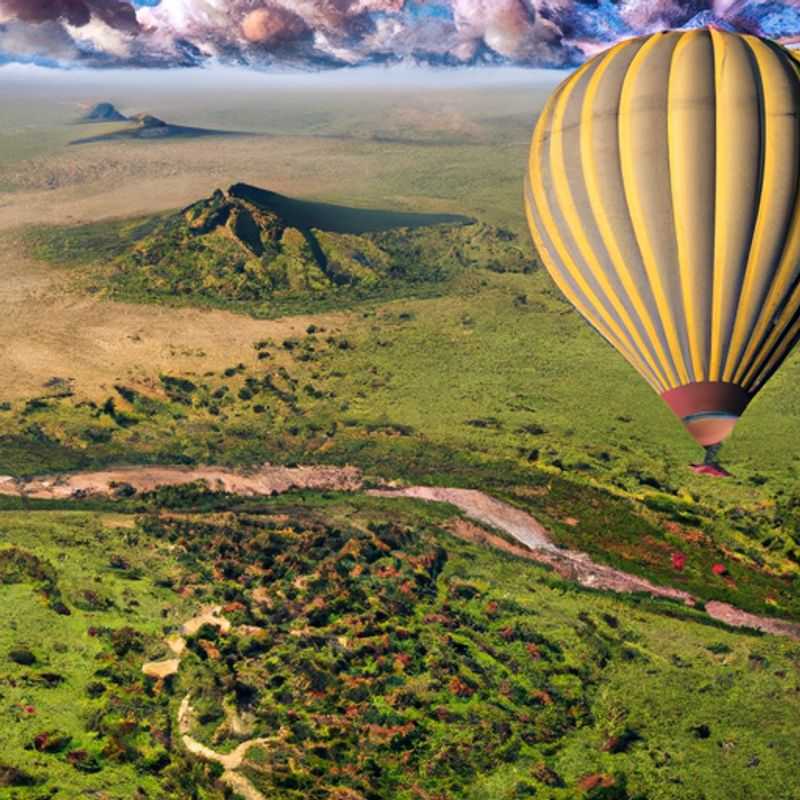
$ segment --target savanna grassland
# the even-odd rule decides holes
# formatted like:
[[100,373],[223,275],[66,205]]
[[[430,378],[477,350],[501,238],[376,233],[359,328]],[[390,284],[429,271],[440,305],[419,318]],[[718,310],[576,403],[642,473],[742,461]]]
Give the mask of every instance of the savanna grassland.
[[[22,798],[231,796],[351,800],[475,798],[796,798],[800,646],[790,640],[727,629],[702,614],[702,602],[723,601],[754,613],[800,620],[800,496],[796,488],[800,409],[792,391],[800,365],[793,357],[752,405],[723,452],[731,480],[705,480],[686,468],[699,455],[675,418],[630,368],[581,321],[555,289],[528,245],[521,208],[521,177],[531,125],[548,89],[534,75],[528,84],[369,87],[251,79],[241,85],[166,82],[159,91],[130,79],[5,86],[0,159],[0,473],[19,478],[127,464],[256,466],[262,463],[356,465],[368,481],[478,488],[534,514],[558,544],[699,598],[698,609],[636,595],[625,598],[577,588],[541,567],[453,536],[454,507],[323,491],[246,500],[197,486],[138,495],[121,484],[114,499],[3,500],[0,515],[0,796]],[[67,142],[114,126],[73,124],[82,104],[109,99],[126,113],[149,112],[178,124],[253,134],[209,140]],[[142,673],[142,664],[171,657],[165,640],[201,609],[214,606],[228,621],[187,632],[178,670],[161,680]],[[235,767],[186,752],[185,735],[224,756],[247,750]]]
[[[183,492],[145,498],[139,515],[99,510],[3,512],[3,589],[9,612],[2,633],[4,714],[3,791],[10,797],[71,797],[88,791],[104,797],[223,797],[216,765],[186,755],[175,720],[183,697],[192,698],[192,738],[223,754],[256,739],[238,770],[265,797],[466,797],[470,798],[579,797],[791,797],[797,755],[793,735],[797,714],[797,646],[785,640],[756,638],[709,625],[698,613],[643,599],[629,601],[574,589],[534,565],[455,539],[445,530],[453,512],[413,503],[313,494],[247,503]],[[163,639],[205,604],[218,604],[232,628],[224,633],[208,622],[187,636],[178,674],[160,681],[142,674],[142,663],[170,656]]]

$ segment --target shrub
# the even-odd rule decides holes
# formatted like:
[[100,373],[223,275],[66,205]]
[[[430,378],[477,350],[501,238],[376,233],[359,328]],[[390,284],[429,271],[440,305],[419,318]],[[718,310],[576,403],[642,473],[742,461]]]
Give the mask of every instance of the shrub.
[[36,663],[37,659],[33,652],[26,648],[15,648],[8,652],[8,658],[15,663],[26,666],[30,666]]

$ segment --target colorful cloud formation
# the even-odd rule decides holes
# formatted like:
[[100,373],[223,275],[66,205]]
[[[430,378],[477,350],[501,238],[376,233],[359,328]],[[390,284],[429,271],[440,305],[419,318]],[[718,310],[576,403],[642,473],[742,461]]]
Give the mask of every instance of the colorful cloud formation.
[[499,63],[540,67],[569,67],[622,38],[668,28],[712,25],[792,41],[800,38],[800,5],[797,0],[0,0],[0,64],[17,61],[55,65],[116,66],[194,66],[213,61],[263,68],[275,65],[317,68],[403,62],[449,66]]

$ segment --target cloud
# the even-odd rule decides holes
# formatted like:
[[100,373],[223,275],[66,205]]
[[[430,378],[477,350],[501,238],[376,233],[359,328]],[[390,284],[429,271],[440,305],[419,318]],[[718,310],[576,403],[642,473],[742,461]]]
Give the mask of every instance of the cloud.
[[136,12],[131,3],[126,0],[0,0],[0,20],[16,20],[23,23],[41,24],[47,22],[63,22],[75,27],[85,26],[94,18],[113,28],[133,33],[139,30]]
[[268,5],[254,10],[247,13],[242,22],[242,31],[246,40],[252,43],[273,46],[278,46],[287,44],[309,34],[310,29],[302,18],[296,14],[280,6]]
[[48,21],[34,25],[28,25],[15,20],[9,20],[0,25],[0,64],[4,61],[35,62],[55,62],[68,61],[78,58],[79,51],[69,33],[57,22]]
[[682,26],[698,14],[709,8],[709,3],[704,0],[644,0],[640,2],[633,0],[628,0],[620,6],[620,16],[634,31],[648,32]]
[[0,63],[11,61],[53,62],[58,63],[85,62],[104,65],[127,61],[130,57],[133,39],[141,31],[134,7],[126,0],[0,0]]
[[471,46],[478,51],[485,48],[510,62],[525,65],[568,66],[576,61],[580,55],[564,45],[562,33],[557,23],[543,15],[532,0],[453,0],[454,21],[461,35],[464,52]]
[[572,66],[622,38],[672,27],[694,27],[709,24],[780,38],[800,36],[800,8],[795,0],[0,0],[0,61],[38,59],[101,66],[191,66],[213,61],[264,68],[277,64],[316,68],[380,63],[417,62],[445,65],[503,63],[525,66]]
[[133,37],[120,30],[109,25],[100,18],[92,18],[86,25],[78,26],[64,25],[65,30],[84,53],[93,52],[103,57],[125,60],[131,56],[133,41]]

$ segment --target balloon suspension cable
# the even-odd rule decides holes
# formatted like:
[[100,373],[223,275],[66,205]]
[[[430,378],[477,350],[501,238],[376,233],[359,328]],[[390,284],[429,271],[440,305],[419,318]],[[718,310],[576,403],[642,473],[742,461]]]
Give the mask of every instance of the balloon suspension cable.
[[700,464],[692,464],[691,467],[694,472],[698,474],[714,477],[730,477],[731,473],[724,469],[719,462],[719,454],[723,443],[718,443],[705,446],[704,461]]
[[711,445],[705,446],[704,465],[711,467],[720,467],[718,456],[722,446],[722,443],[718,443]]

